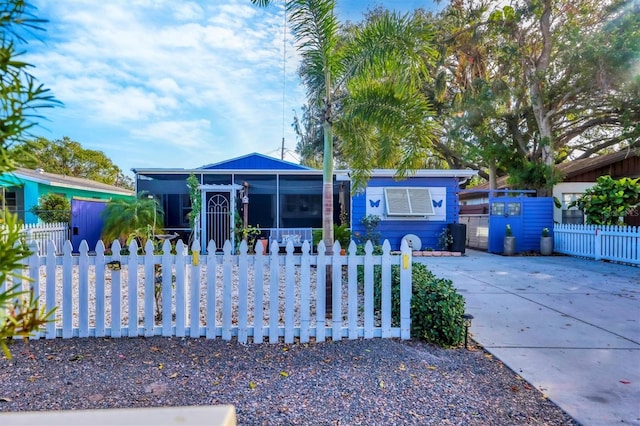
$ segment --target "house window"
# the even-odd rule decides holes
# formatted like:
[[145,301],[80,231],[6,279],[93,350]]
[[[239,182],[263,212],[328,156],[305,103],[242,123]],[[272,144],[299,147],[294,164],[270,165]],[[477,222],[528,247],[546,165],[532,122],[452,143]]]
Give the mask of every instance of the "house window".
[[577,206],[569,207],[571,203],[579,199],[582,195],[582,193],[562,193],[562,224],[584,224],[584,213]]
[[505,203],[503,202],[495,202],[491,204],[491,215],[498,216],[504,216],[505,212]]
[[4,204],[9,212],[16,213],[17,211],[17,197],[16,192],[12,191],[9,191],[4,193]]
[[509,202],[508,204],[507,202],[508,214],[510,216],[520,216],[521,212],[521,203],[519,202]]
[[430,192],[428,188],[392,187],[384,188],[386,204],[385,202],[386,216],[426,216],[434,214],[434,209]]
[[191,210],[191,202],[189,194],[162,194],[162,203],[165,219],[165,226],[168,228],[189,228],[189,220],[188,215]]

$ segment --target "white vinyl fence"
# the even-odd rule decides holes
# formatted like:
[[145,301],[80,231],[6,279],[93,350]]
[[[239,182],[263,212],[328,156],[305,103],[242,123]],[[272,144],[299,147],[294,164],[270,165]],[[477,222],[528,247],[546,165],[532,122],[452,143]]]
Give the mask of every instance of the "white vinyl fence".
[[34,240],[38,242],[38,254],[44,257],[47,253],[47,241],[53,241],[56,249],[55,254],[60,255],[62,254],[62,248],[65,242],[70,238],[69,233],[69,224],[64,222],[60,222],[58,223],[50,223],[24,224],[20,232],[23,234],[26,241]]
[[559,253],[576,256],[591,258],[598,260],[605,260],[640,265],[640,228],[627,226],[556,224],[554,228],[554,251]]
[[[277,242],[272,242],[269,254],[248,254],[246,243],[242,242],[239,255],[233,255],[230,242],[226,241],[221,254],[199,255],[200,242],[194,241],[191,254],[181,240],[176,244],[174,254],[168,241],[164,242],[162,254],[154,254],[151,241],[145,247],[146,254],[139,254],[135,241],[128,247],[130,255],[120,255],[120,243],[114,242],[111,255],[100,241],[92,255],[85,241],[81,244],[78,255],[72,255],[72,244],[68,240],[63,246],[63,255],[57,256],[51,241],[46,256],[32,255],[25,263],[24,273],[32,279],[0,283],[0,287],[22,282],[23,288],[31,287],[48,308],[57,307],[55,318],[37,338],[165,336],[221,338],[228,341],[234,336],[243,344],[251,337],[254,342],[277,342],[281,336],[287,344],[298,338],[301,343],[316,341],[379,337],[410,339],[411,251],[404,241],[400,255],[392,255],[389,243],[385,242],[382,255],[372,255],[373,247],[368,242],[364,255],[355,255],[355,243],[350,244],[348,256],[339,256],[339,243],[334,246],[334,255],[326,255],[325,245],[320,242],[317,254],[311,254],[309,242],[305,241],[301,254],[295,254],[291,241],[286,247],[286,254],[279,255]],[[393,325],[391,310],[391,265],[400,265],[401,292],[400,322]],[[382,265],[381,306],[374,306],[374,265]],[[332,314],[326,311],[326,271],[332,271]],[[363,270],[364,282],[358,283],[358,266]],[[207,253],[217,253],[212,240],[207,248]]]

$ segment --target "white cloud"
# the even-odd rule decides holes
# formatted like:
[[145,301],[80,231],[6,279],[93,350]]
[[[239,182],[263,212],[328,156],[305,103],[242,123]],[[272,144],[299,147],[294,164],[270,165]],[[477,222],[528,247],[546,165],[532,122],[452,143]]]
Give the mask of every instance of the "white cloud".
[[143,127],[131,129],[131,135],[137,139],[156,142],[156,148],[160,145],[167,145],[172,149],[178,147],[200,147],[204,145],[209,128],[211,124],[208,120],[200,119],[201,120],[181,121],[163,121],[151,123]]
[[282,7],[259,8],[251,6],[248,1],[227,0],[178,2],[172,0],[102,1],[79,0],[67,1],[41,0],[36,4],[49,22],[44,42],[29,45],[29,61],[37,65],[35,75],[65,104],[65,108],[51,113],[49,127],[55,134],[43,135],[53,139],[68,135],[80,143],[105,144],[105,154],[113,153],[114,161],[124,169],[141,166],[136,161],[172,168],[177,161],[173,149],[182,150],[182,157],[193,156],[189,164],[196,165],[211,162],[202,155],[223,155],[222,159],[255,151],[264,153],[278,147],[284,131],[291,149],[296,143],[290,127],[293,108],[298,108],[304,101],[302,88],[298,86],[296,72],[298,56],[287,39],[287,88],[284,130],[282,122],[283,20]]

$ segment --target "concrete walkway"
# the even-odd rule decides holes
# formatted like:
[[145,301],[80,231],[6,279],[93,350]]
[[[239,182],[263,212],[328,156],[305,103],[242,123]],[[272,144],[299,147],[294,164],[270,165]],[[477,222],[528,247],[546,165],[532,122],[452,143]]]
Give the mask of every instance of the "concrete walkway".
[[465,257],[414,258],[425,264],[438,276],[450,278],[466,300],[466,311],[474,316],[471,331],[473,339],[522,377],[540,390],[576,420],[585,425],[640,424],[640,268],[561,256],[507,257],[468,250]]

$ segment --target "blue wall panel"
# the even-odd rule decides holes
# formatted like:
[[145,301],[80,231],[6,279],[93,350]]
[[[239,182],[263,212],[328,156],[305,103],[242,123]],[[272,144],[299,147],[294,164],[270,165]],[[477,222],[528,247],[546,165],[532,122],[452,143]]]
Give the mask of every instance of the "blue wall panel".
[[[539,251],[540,245],[540,239],[543,228],[549,228],[550,236],[553,229],[553,210],[554,206],[552,197],[532,197],[519,196],[515,197],[490,197],[489,238],[488,251],[494,253],[503,253],[503,241],[505,234],[506,224],[510,224],[512,229],[513,235],[516,239],[516,252],[535,251]],[[515,203],[517,202],[521,203],[521,213],[519,216],[495,215],[491,215],[493,203]]]
[[[381,220],[377,230],[381,235],[381,243],[388,238],[393,250],[399,250],[402,238],[409,233],[417,235],[421,240],[423,250],[430,248],[438,251],[438,236],[449,223],[457,222],[458,212],[458,201],[457,197],[458,185],[458,178],[437,178],[413,177],[398,181],[392,178],[379,178],[373,177],[368,183],[368,187],[447,187],[446,204],[446,220],[438,221],[385,218]],[[362,242],[357,240],[357,236],[364,236],[365,231],[360,221],[366,214],[366,198],[364,193],[354,195],[352,199],[352,233],[357,242]]]

